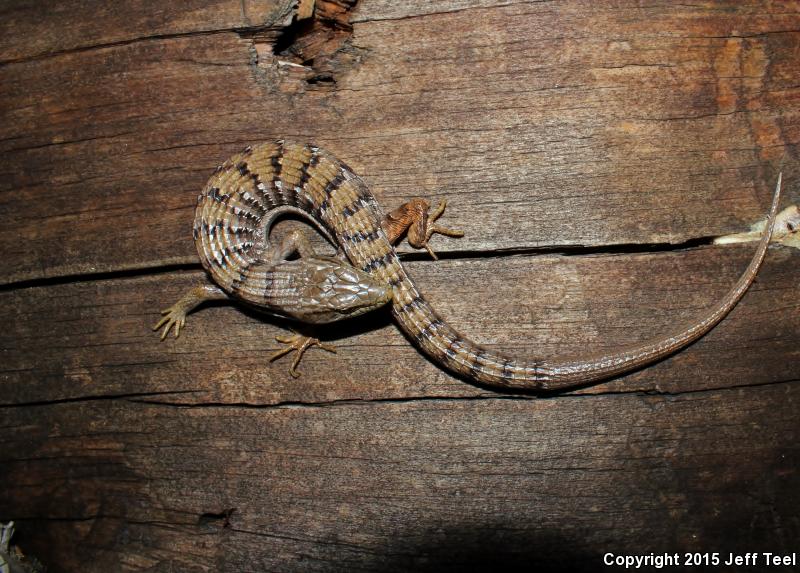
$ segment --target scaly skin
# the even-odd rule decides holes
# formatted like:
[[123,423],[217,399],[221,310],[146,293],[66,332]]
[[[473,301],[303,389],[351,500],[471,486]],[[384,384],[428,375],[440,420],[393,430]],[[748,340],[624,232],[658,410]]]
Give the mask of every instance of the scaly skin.
[[[780,178],[777,186],[766,231],[749,266],[734,287],[701,318],[691,325],[649,342],[612,353],[604,353],[570,361],[521,361],[487,350],[461,336],[440,318],[423,297],[402,265],[393,247],[395,217],[385,218],[375,199],[363,181],[346,165],[322,149],[309,145],[278,141],[261,144],[232,157],[217,169],[199,197],[194,228],[194,237],[203,265],[218,285],[230,296],[270,309],[263,295],[270,286],[259,269],[270,250],[266,235],[278,209],[290,209],[307,215],[338,245],[352,265],[392,289],[391,312],[397,324],[419,349],[440,365],[470,380],[507,389],[558,390],[601,380],[647,365],[679,350],[707,333],[736,305],[752,282],[765,256],[780,196]],[[424,228],[414,228],[415,235],[425,234]]]

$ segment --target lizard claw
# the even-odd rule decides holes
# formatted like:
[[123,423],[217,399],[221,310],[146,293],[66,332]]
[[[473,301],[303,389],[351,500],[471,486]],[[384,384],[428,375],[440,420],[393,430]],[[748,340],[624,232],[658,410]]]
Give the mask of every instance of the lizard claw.
[[430,204],[427,200],[418,197],[410,200],[385,216],[382,226],[390,242],[394,244],[406,232],[409,244],[414,248],[420,249],[424,247],[434,260],[439,259],[429,244],[432,234],[438,234],[457,238],[465,236],[463,231],[437,225],[434,222],[442,216],[446,208],[446,201],[442,200],[433,212],[429,214]]
[[446,206],[446,200],[442,199],[436,210],[429,215],[429,225],[426,230],[424,239],[422,245],[434,260],[438,260],[437,256],[430,246],[429,241],[433,234],[441,234],[449,237],[460,238],[464,236],[464,231],[453,229],[433,224],[437,219],[441,217],[445,210]]
[[336,347],[323,343],[317,338],[296,334],[284,336],[279,335],[275,337],[276,341],[288,345],[270,356],[269,361],[271,362],[293,351],[297,351],[297,354],[289,370],[290,375],[295,378],[302,376],[297,368],[304,353],[311,347],[316,346],[324,350],[332,353],[336,353]]
[[446,207],[446,200],[442,199],[437,208],[430,216],[430,227],[428,227],[426,234],[426,240],[429,240],[434,233],[440,234],[451,237],[460,238],[464,236],[464,231],[460,230],[452,229],[433,224],[438,219],[443,215]]
[[160,337],[161,341],[165,340],[170,330],[174,327],[174,332],[175,338],[179,337],[181,329],[185,324],[186,314],[186,309],[179,303],[161,311],[163,317],[153,326],[152,330],[156,331],[163,327],[163,331]]
[[160,338],[162,342],[167,336],[170,330],[174,328],[175,338],[178,338],[181,330],[185,324],[187,314],[204,301],[215,300],[224,300],[228,297],[218,288],[210,285],[203,285],[191,289],[177,302],[172,306],[161,311],[163,317],[151,328],[156,331],[163,327],[163,331]]

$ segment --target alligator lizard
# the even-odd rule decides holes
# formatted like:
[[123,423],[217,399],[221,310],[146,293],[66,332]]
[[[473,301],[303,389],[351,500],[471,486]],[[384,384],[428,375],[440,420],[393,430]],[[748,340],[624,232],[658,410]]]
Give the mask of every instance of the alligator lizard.
[[[429,203],[417,197],[385,216],[364,182],[345,164],[319,147],[280,140],[249,147],[219,166],[199,196],[192,233],[203,265],[218,286],[204,285],[193,289],[166,311],[154,330],[163,328],[162,341],[172,327],[177,337],[189,311],[205,300],[234,298],[265,312],[307,323],[328,323],[391,304],[392,317],[409,339],[436,363],[469,380],[508,389],[559,390],[604,379],[650,364],[688,345],[708,332],[737,304],[754,279],[765,256],[780,197],[781,177],[776,186],[766,230],[747,269],[732,289],[699,320],[672,333],[634,347],[568,361],[546,360],[521,361],[487,350],[463,337],[442,320],[425,300],[397,256],[393,245],[406,233],[411,246],[429,249],[428,242],[434,232],[459,237],[461,233],[434,224],[444,210],[444,202],[431,215]],[[340,258],[317,255],[304,234],[294,230],[278,245],[270,244],[269,233],[277,217],[289,211],[308,218],[340,251]],[[290,371],[295,377],[302,352],[314,345],[334,351],[314,338],[297,335],[276,338],[289,346],[272,356],[272,360],[294,350],[298,351]]]

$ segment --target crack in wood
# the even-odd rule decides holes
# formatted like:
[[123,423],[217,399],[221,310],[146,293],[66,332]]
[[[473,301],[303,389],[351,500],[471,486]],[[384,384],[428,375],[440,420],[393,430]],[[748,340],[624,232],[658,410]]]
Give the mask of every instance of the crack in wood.
[[224,28],[148,35],[121,40],[74,47],[21,57],[0,60],[0,68],[10,65],[51,59],[57,57],[105,49],[127,46],[145,42],[191,38],[223,34],[236,33],[242,36],[265,28],[262,26],[254,26],[252,27],[244,27]]
[[9,408],[20,408],[44,406],[50,406],[63,404],[122,399],[132,401],[132,398],[147,396],[158,396],[176,394],[190,394],[198,392],[198,390],[171,390],[165,391],[113,394],[75,397],[50,400],[33,401],[22,403],[14,403],[0,404],[0,409]]
[[[545,255],[559,255],[568,257],[679,252],[712,245],[716,237],[699,237],[676,243],[623,243],[592,246],[582,245],[558,245],[487,250],[464,250],[444,251],[436,254],[443,260],[465,260]],[[101,281],[198,270],[203,267],[198,263],[180,263],[84,273],[79,272],[56,276],[13,281],[0,285],[0,293],[25,288],[54,286],[78,282]],[[429,260],[427,253],[407,252],[398,254],[402,261],[416,262]]]
[[[245,30],[238,34],[251,42],[250,63],[255,69],[256,76],[262,79],[265,68],[276,68],[288,77],[299,77],[308,87],[333,88],[336,84],[336,76],[353,66],[355,49],[350,45],[353,29],[350,19],[358,0],[318,0],[314,3],[304,2],[288,25],[281,27],[271,27],[254,30]],[[312,3],[314,11],[309,14],[308,7]]]
[[657,389],[647,390],[622,390],[581,393],[582,392],[539,394],[522,393],[508,394],[493,394],[466,396],[411,396],[400,398],[338,399],[314,402],[296,401],[286,401],[269,404],[261,404],[245,402],[210,402],[190,403],[170,402],[155,400],[129,399],[129,402],[186,409],[210,408],[263,410],[268,409],[311,409],[341,406],[368,406],[374,404],[408,404],[426,402],[446,403],[451,402],[463,402],[512,401],[579,399],[606,397],[657,397],[678,398],[686,396],[709,394],[728,391],[738,391],[744,388],[758,388],[779,385],[800,383],[800,379],[792,378],[766,382],[709,388],[691,389],[675,392]]
[[199,270],[203,268],[198,260],[192,263],[180,263],[152,266],[135,267],[126,269],[103,271],[84,273],[79,272],[55,276],[29,279],[0,284],[0,293],[14,290],[32,288],[64,285],[78,282],[99,281],[115,279],[137,278],[137,277]]
[[201,514],[198,518],[198,525],[207,525],[217,524],[222,528],[230,528],[230,524],[231,516],[235,513],[237,508],[228,508],[218,512],[206,512]]

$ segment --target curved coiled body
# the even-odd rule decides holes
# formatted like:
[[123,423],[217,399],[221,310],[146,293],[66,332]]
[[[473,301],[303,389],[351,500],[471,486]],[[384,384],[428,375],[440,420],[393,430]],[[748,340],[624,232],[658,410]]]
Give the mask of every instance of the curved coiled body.
[[696,323],[650,342],[613,353],[600,354],[571,361],[520,361],[488,350],[464,338],[442,320],[425,300],[404,268],[382,226],[384,215],[365,183],[345,164],[316,146],[278,141],[252,147],[226,161],[214,174],[199,197],[194,227],[194,237],[203,265],[217,284],[229,294],[252,304],[260,304],[265,281],[263,256],[269,251],[268,232],[275,213],[287,208],[308,215],[340,247],[353,267],[392,289],[391,312],[399,327],[422,351],[439,364],[469,379],[499,387],[540,390],[553,390],[600,380],[646,365],[678,350],[705,334],[733,308],[752,282],[765,255],[778,203],[780,182],[776,190],[767,229],[748,268],[730,292]]

